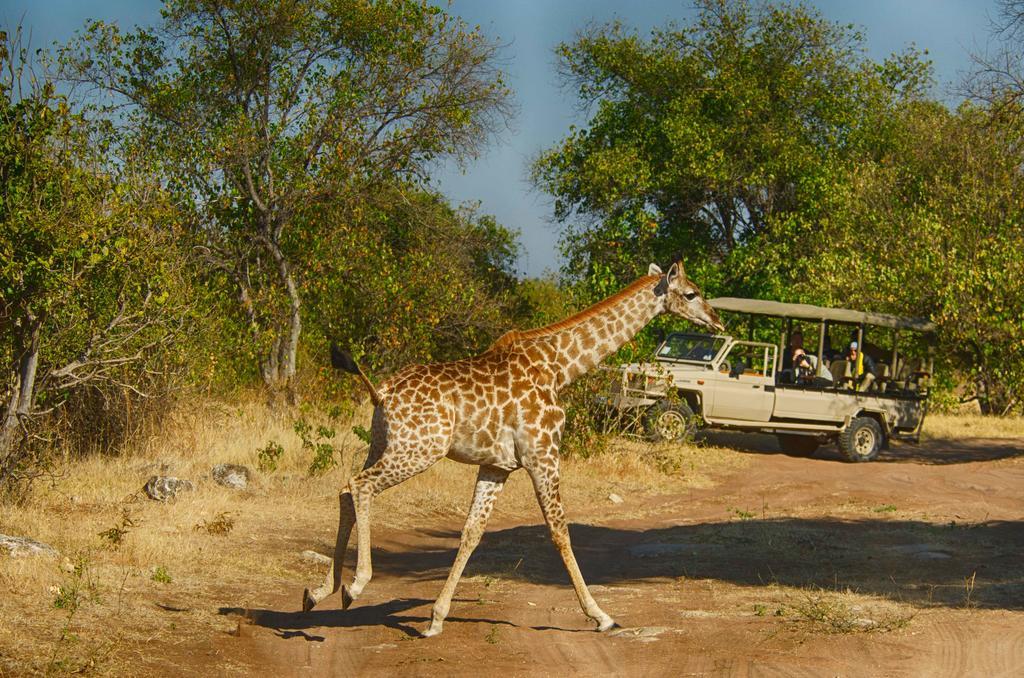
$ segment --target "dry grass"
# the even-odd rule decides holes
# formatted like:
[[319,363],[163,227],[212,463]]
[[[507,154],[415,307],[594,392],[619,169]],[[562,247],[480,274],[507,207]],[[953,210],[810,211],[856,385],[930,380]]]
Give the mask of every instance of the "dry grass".
[[851,591],[839,592],[816,589],[793,592],[787,596],[787,602],[776,610],[784,619],[798,629],[813,633],[842,634],[868,632],[887,632],[905,628],[914,616],[913,610],[905,605],[858,594]]
[[[329,542],[337,525],[337,492],[363,461],[366,445],[348,432],[353,422],[337,424],[342,463],[318,478],[307,475],[311,453],[303,450],[289,417],[271,418],[262,404],[205,403],[172,413],[162,430],[138,445],[134,453],[119,457],[94,456],[69,465],[53,483],[38,484],[25,504],[0,506],[0,533],[28,536],[55,546],[63,556],[55,560],[0,558],[0,619],[18,621],[0,625],[0,674],[38,672],[121,672],[130,663],[135,672],[154,660],[140,648],[196,642],[233,629],[236,622],[216,613],[219,607],[255,604],[261,594],[319,581],[320,569],[299,559],[300,551]],[[742,456],[723,449],[645,445],[634,441],[615,440],[608,453],[586,461],[564,461],[562,493],[574,521],[600,520],[601,514],[583,508],[596,502],[606,508],[610,491],[626,495],[630,500],[686,485],[708,486],[714,469],[729,469],[743,463]],[[459,527],[472,494],[476,468],[444,461],[377,499],[373,524],[394,527]],[[284,450],[274,473],[257,473],[244,492],[223,488],[209,479],[210,468],[217,463],[239,463],[257,469],[257,450],[275,440]],[[541,519],[527,474],[515,473],[499,502],[498,513],[537,522]],[[148,500],[140,491],[147,478],[159,472],[195,481],[197,489],[165,504]],[[355,422],[366,424],[370,413],[363,411]]]
[[922,435],[926,439],[996,438],[1024,438],[1024,417],[989,417],[978,414],[930,414],[926,419]]
[[[353,468],[360,468],[366,445],[347,432],[352,423],[337,424],[342,463],[319,477],[307,476],[311,456],[293,430],[291,417],[271,418],[262,404],[201,403],[172,413],[162,430],[140,444],[133,454],[117,457],[96,456],[73,463],[53,483],[39,484],[24,505],[0,505],[0,533],[30,536],[60,549],[61,559],[0,559],[0,675],[51,672],[141,673],[160,664],[154,647],[193,646],[235,628],[236,622],[216,613],[219,607],[266,604],[264,597],[320,580],[322,567],[302,562],[300,551],[330,542],[337,524],[337,494]],[[714,484],[715,477],[749,463],[749,457],[723,447],[654,445],[618,438],[604,455],[564,462],[562,492],[573,522],[598,522],[612,505],[607,498],[612,491],[627,498],[616,514],[635,516],[657,503],[655,495]],[[434,527],[459,528],[470,500],[476,469],[445,460],[375,501],[374,525],[405,528]],[[1007,437],[1024,435],[1022,419],[932,416],[924,429],[930,437]],[[257,467],[257,450],[273,440],[284,448],[276,472],[256,474],[248,489],[240,492],[220,487],[209,478],[210,466],[223,462]],[[499,502],[495,516],[537,522],[540,516],[527,475],[515,473]],[[166,473],[195,481],[197,489],[165,505],[142,496],[141,485],[154,473]],[[812,621],[814,605],[799,614]],[[356,418],[365,425],[368,411]]]

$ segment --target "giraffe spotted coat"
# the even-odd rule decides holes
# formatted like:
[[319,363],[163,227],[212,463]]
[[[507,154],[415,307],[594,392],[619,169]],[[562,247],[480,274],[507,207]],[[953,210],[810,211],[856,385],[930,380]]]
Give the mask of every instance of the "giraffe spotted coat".
[[[354,477],[340,495],[340,515],[333,567],[322,587],[304,593],[303,606],[306,611],[340,587],[346,609],[360,594],[372,575],[370,555],[370,503],[374,495],[419,473],[445,457],[480,467],[474,496],[453,568],[434,606],[432,620],[424,636],[440,634],[456,586],[469,557],[480,540],[496,498],[510,472],[522,468],[529,474],[553,541],[563,559],[583,611],[604,631],[615,624],[598,606],[587,589],[571,548],[565,512],[559,494],[559,445],[566,416],[558,401],[559,391],[623,345],[658,314],[668,311],[719,331],[723,328],[717,316],[685,274],[681,263],[675,263],[665,275],[656,266],[622,291],[567,319],[539,329],[507,333],[481,355],[449,363],[409,366],[374,390],[367,380],[375,404],[370,451],[364,470]],[[343,560],[353,525],[357,534],[357,569],[351,586],[341,587]]]

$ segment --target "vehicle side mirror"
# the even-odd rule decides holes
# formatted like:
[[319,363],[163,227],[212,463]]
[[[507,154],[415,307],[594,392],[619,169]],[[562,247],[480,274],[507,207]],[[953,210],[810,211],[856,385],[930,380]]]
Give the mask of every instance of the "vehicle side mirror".
[[663,328],[655,328],[653,331],[655,342],[658,345],[662,344],[665,340],[666,334]]

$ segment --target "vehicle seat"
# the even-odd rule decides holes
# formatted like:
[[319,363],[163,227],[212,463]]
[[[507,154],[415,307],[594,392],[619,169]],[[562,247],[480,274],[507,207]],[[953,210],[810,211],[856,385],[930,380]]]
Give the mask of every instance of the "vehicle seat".
[[836,388],[852,388],[853,383],[851,367],[848,360],[843,359],[831,361],[830,370]]
[[896,378],[893,383],[895,389],[901,391],[915,391],[917,386],[913,379],[913,375],[916,370],[918,365],[918,361],[900,360]]
[[876,388],[883,392],[889,389],[890,373],[889,364],[880,362],[876,364],[877,381]]

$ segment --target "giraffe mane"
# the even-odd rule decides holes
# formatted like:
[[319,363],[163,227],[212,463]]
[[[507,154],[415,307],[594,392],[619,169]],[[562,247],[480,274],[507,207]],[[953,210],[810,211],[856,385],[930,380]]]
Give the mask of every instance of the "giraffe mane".
[[664,276],[661,275],[645,275],[630,283],[627,287],[579,312],[560,321],[538,328],[520,331],[514,330],[507,332],[500,337],[488,348],[488,352],[506,347],[520,340],[544,337],[575,326],[599,314],[640,289],[651,285]]

